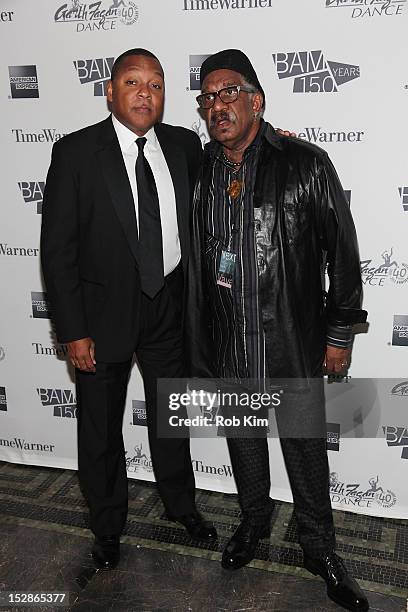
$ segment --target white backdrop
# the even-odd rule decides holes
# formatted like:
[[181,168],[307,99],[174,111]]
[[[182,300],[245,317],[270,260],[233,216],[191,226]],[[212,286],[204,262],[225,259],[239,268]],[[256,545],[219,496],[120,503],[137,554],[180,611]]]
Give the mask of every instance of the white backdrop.
[[[377,515],[408,518],[408,493],[406,473],[408,465],[408,299],[408,253],[407,243],[408,207],[407,126],[408,80],[407,0],[255,0],[105,0],[81,3],[73,0],[0,0],[0,138],[3,193],[0,212],[0,460],[72,468],[76,467],[75,383],[64,358],[65,347],[57,345],[50,326],[38,258],[42,192],[54,138],[105,118],[107,111],[103,90],[114,57],[126,49],[139,46],[149,48],[161,59],[166,75],[165,121],[195,129],[205,141],[205,131],[196,110],[194,85],[203,56],[228,47],[242,48],[252,60],[267,96],[266,119],[326,148],[347,190],[359,237],[366,307],[369,312],[370,330],[356,337],[350,381],[329,387],[329,424],[332,506]],[[144,418],[143,385],[134,368],[129,389],[123,425],[130,477],[153,480]],[[222,439],[192,440],[193,463],[199,487],[229,492],[235,491],[226,445]],[[270,440],[273,497],[290,501],[290,492],[277,440]],[[376,431],[376,438],[367,437],[367,431]]]

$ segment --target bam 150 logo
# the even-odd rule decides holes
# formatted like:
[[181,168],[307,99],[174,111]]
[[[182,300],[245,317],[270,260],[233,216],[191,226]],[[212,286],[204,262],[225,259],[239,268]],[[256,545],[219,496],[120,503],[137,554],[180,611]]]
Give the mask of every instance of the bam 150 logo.
[[380,17],[389,16],[387,17],[402,15],[403,10],[406,0],[326,0],[326,8],[348,8],[352,9],[351,14],[352,18]]
[[404,212],[408,212],[408,186],[404,186],[398,188],[402,205]]
[[117,25],[132,25],[139,19],[139,10],[136,4],[129,0],[101,0],[89,3],[83,3],[78,0],[71,0],[70,5],[66,2],[58,8],[54,16],[55,23],[71,23],[75,25],[76,32],[116,30]]
[[43,198],[45,185],[45,181],[22,181],[17,183],[18,184],[25,203],[28,204],[35,204],[37,215],[42,213]]
[[284,52],[274,53],[272,56],[276,67],[278,78],[281,79],[294,78],[293,89],[293,93],[331,93],[338,92],[338,87],[350,81],[360,77],[360,67],[357,65],[335,62],[326,60],[321,50],[314,51]]
[[81,84],[93,83],[94,87],[94,96],[106,96],[107,85],[111,76],[111,72],[114,61],[114,57],[110,57],[106,58],[86,59],[80,59],[73,62],[78,75],[79,80]]
[[76,399],[72,390],[68,390],[48,388],[36,388],[43,407],[53,407],[53,416],[75,418],[76,416]]
[[390,426],[383,426],[383,430],[388,447],[402,447],[401,459],[408,459],[408,427]]

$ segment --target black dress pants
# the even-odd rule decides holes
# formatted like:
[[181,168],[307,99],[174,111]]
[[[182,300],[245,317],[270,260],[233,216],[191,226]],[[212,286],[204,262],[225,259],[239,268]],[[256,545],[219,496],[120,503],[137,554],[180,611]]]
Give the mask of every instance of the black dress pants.
[[[335,539],[333,519],[329,492],[329,471],[325,432],[326,426],[323,383],[323,379],[314,379],[314,388],[311,396],[294,396],[275,412],[283,455],[291,487],[300,545],[307,554],[315,557],[335,548]],[[227,440],[242,513],[244,517],[248,517],[254,524],[262,525],[269,520],[273,507],[272,501],[269,496],[270,484],[269,451],[266,438],[231,438]]]
[[[96,346],[96,373],[85,373],[77,370],[76,377],[78,412],[78,456],[80,484],[90,510],[90,526],[95,535],[120,535],[126,522],[128,499],[127,477],[122,427],[127,387],[132,359],[122,363],[98,363]],[[143,377],[145,392],[149,442],[154,473],[158,488],[167,513],[175,517],[190,513],[195,510],[195,485],[190,454],[189,439],[157,438],[157,378],[182,378],[184,374],[182,353],[181,302],[183,278],[180,265],[176,270],[167,277],[163,288],[153,300],[142,294],[140,318],[140,330],[135,352]]]

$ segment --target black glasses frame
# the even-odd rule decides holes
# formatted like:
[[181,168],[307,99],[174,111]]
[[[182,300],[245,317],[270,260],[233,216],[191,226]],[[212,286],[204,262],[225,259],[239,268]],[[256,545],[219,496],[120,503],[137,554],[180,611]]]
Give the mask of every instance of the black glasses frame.
[[[217,95],[221,101],[227,104],[231,103],[237,100],[239,96],[240,91],[248,93],[256,93],[253,88],[246,87],[242,85],[231,85],[221,89],[217,91],[204,93],[197,96],[196,100],[201,109],[208,110],[214,106]],[[223,100],[222,93],[230,89],[237,89],[237,94],[235,99],[230,101]],[[212,103],[208,106],[204,106],[205,98],[210,95],[214,96]]]

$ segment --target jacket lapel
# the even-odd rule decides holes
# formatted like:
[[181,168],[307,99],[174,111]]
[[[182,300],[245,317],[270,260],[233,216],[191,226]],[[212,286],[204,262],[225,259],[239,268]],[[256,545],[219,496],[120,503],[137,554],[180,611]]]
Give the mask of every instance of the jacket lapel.
[[130,250],[137,262],[137,253],[138,237],[135,206],[126,168],[123,159],[118,140],[110,116],[104,123],[102,128],[100,141],[101,147],[97,152],[97,154],[101,168],[103,177],[107,185],[111,199],[129,245]]
[[166,130],[159,124],[155,126],[155,131],[161,147],[172,178],[175,193],[178,227],[181,250],[183,268],[185,268],[189,247],[189,238],[188,234],[189,222],[189,203],[190,195],[188,175],[188,169],[186,157],[184,150],[170,137],[169,132],[170,126],[166,126]]

